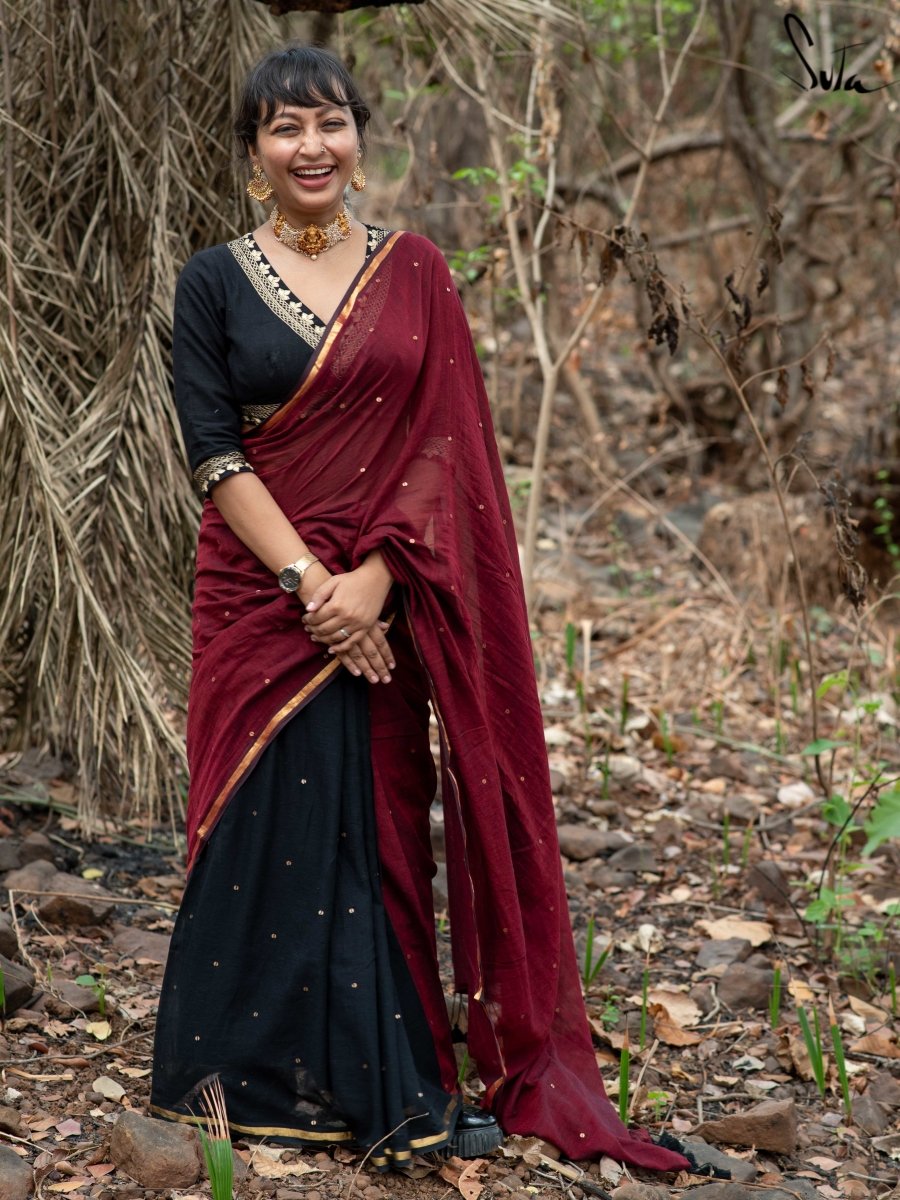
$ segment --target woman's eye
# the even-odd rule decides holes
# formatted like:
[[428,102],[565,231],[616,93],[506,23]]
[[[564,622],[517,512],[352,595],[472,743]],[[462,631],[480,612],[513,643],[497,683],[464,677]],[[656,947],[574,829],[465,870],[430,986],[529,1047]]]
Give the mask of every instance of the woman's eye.
[[325,123],[324,128],[342,128],[346,126],[346,122],[339,120],[335,119],[329,121]]

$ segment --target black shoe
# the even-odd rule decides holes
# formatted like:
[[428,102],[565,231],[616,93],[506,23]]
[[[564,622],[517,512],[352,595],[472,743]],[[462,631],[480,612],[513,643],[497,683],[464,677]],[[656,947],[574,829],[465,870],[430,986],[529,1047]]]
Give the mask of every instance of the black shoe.
[[438,1152],[443,1157],[457,1157],[463,1159],[469,1159],[483,1156],[493,1151],[502,1144],[504,1135],[494,1116],[487,1112],[473,1106],[465,1105],[460,1113],[453,1136],[447,1146]]

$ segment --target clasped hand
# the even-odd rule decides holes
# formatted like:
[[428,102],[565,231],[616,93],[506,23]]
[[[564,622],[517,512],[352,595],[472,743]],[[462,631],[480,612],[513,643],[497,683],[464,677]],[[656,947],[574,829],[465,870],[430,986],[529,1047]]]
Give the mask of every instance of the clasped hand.
[[[396,666],[385,635],[389,623],[378,620],[390,588],[390,579],[366,562],[356,569],[342,574],[327,574],[327,578],[319,582],[304,606],[303,622],[313,641],[327,645],[347,669],[357,676],[365,674],[371,683],[390,682],[389,671]],[[315,583],[326,569],[315,563],[306,574]]]

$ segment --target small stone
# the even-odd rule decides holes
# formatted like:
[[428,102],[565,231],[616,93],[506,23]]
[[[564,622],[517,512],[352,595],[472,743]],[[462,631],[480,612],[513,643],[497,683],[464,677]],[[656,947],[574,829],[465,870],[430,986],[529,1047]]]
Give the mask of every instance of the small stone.
[[119,1116],[115,1124],[110,1141],[110,1159],[116,1166],[142,1186],[156,1189],[192,1187],[200,1177],[202,1161],[199,1140],[193,1128],[146,1117],[132,1111],[126,1111]]
[[668,1190],[654,1185],[631,1181],[614,1188],[611,1194],[613,1200],[668,1200],[670,1194]]
[[628,840],[620,832],[599,830],[585,824],[562,824],[558,829],[560,852],[567,858],[574,861],[586,861],[614,850],[620,849],[628,844]]
[[754,1164],[727,1154],[703,1141],[692,1139],[684,1139],[683,1144],[700,1167],[708,1165],[718,1170],[729,1171],[733,1180],[739,1182],[751,1182],[759,1172]]
[[125,1089],[118,1081],[114,1080],[108,1076],[100,1076],[93,1081],[92,1087],[91,1091],[107,1099],[115,1101],[121,1099],[125,1094]]
[[135,959],[146,959],[161,965],[165,965],[169,949],[170,937],[165,934],[144,930],[138,927],[122,925],[114,925],[113,947],[120,953]]
[[432,886],[433,904],[436,911],[441,912],[446,911],[449,906],[449,888],[446,862],[439,862],[435,864],[436,868],[435,874],[432,880]]
[[18,952],[18,942],[14,928],[10,917],[6,914],[0,912],[0,954],[10,959],[14,958]]
[[789,903],[790,893],[790,882],[781,867],[775,862],[766,860],[753,865],[748,872],[747,881],[750,887],[754,888],[761,899],[767,903],[777,906],[785,906]]
[[13,962],[4,956],[0,954],[0,972],[4,981],[5,1001],[5,1013],[7,1017],[26,1004],[32,997],[34,990],[35,978],[33,973],[27,966]]
[[853,1099],[852,1104],[852,1112],[854,1123],[868,1135],[875,1136],[886,1132],[891,1123],[885,1109],[868,1092]]
[[54,895],[42,897],[38,906],[39,915],[47,922],[78,926],[90,926],[102,923],[114,909],[115,898],[97,883],[57,871],[46,890],[53,891]]
[[694,1132],[706,1140],[713,1142],[753,1147],[781,1154],[792,1154],[797,1146],[797,1111],[792,1099],[764,1101],[750,1109],[701,1124]]
[[622,871],[653,871],[657,869],[657,861],[654,846],[638,843],[631,843],[614,852],[608,859],[608,865]]
[[27,1138],[28,1131],[16,1109],[4,1105],[0,1105],[0,1132],[4,1132],[17,1137]]
[[369,1187],[365,1188],[363,1194],[366,1200],[382,1200],[384,1193],[381,1188],[376,1185],[370,1185]]
[[765,1009],[768,1005],[775,974],[770,969],[764,970],[737,961],[729,966],[719,981],[717,990],[720,1001],[733,1011],[740,1011],[746,1009]]
[[27,1200],[34,1188],[34,1179],[32,1170],[27,1162],[23,1161],[15,1151],[4,1145],[0,1145],[0,1199],[5,1200]]
[[743,961],[751,954],[752,946],[749,940],[735,937],[722,940],[710,940],[703,943],[700,947],[696,957],[697,965],[706,969],[722,965],[729,965],[735,962]]
[[20,853],[20,844],[17,840],[10,838],[2,838],[0,841],[0,873],[18,869],[22,864]]
[[619,870],[600,861],[589,864],[584,879],[589,888],[604,890],[608,888],[628,888],[634,886],[638,879],[634,872]]
[[900,1108],[900,1081],[885,1070],[875,1075],[868,1086],[866,1094],[870,1096],[875,1100],[891,1109]]
[[68,1017],[79,1011],[86,1014],[99,1011],[100,1002],[96,989],[80,985],[70,980],[58,979],[54,978],[53,983],[54,992],[58,994],[47,996],[47,1009],[55,1014]]
[[57,870],[52,863],[42,859],[38,859],[27,864],[7,875],[3,887],[21,892],[40,891],[46,890],[47,883],[56,876]]
[[710,1014],[714,1009],[716,1005],[715,996],[712,987],[709,983],[701,983],[693,986],[688,993],[689,997],[696,1003],[704,1017]]
[[21,844],[19,854],[22,866],[37,860],[53,861],[56,851],[51,841],[45,834],[36,831],[26,835]]

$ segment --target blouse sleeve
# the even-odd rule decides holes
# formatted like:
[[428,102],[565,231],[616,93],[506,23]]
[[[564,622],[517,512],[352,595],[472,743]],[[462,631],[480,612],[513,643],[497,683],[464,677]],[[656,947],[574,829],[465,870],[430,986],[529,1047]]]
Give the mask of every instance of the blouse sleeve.
[[190,468],[201,497],[206,498],[217,483],[227,476],[252,470],[243,453],[240,407],[232,390],[228,366],[225,301],[223,283],[214,265],[213,250],[195,255],[183,269],[176,288],[173,331],[173,367],[176,405]]

